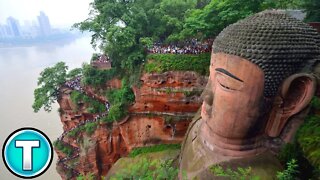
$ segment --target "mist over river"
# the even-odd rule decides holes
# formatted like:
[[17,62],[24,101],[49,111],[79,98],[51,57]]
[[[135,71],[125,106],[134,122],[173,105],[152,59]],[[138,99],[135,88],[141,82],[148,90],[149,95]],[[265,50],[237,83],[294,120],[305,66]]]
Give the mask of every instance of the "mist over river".
[[[39,73],[46,67],[51,66],[60,61],[64,61],[69,68],[70,69],[77,67],[81,67],[82,62],[89,62],[91,55],[94,51],[90,44],[90,36],[74,39],[27,47],[18,47],[0,48],[0,133],[0,144],[1,150],[6,137],[15,130],[24,127],[34,127],[46,133],[52,142],[62,133],[62,125],[57,110],[57,104],[55,104],[51,113],[47,113],[42,110],[38,113],[34,113],[32,108],[33,98],[33,92],[37,85],[37,78],[39,77]],[[46,173],[35,179],[52,180],[61,179],[56,170],[56,164],[57,158],[55,153],[52,164]],[[1,156],[0,167],[0,180],[4,180],[19,179],[8,171],[4,165]]]

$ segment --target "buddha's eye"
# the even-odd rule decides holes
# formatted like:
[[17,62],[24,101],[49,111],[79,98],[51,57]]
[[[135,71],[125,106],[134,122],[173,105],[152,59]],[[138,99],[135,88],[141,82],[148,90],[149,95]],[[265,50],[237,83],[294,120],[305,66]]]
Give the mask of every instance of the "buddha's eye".
[[234,89],[228,86],[227,83],[220,82],[218,79],[218,84],[223,88],[227,90],[237,90],[235,89]]
[[220,73],[217,73],[216,75],[216,79],[217,83],[221,88],[227,91],[236,91],[241,90],[242,86],[243,88],[243,83],[228,77]]

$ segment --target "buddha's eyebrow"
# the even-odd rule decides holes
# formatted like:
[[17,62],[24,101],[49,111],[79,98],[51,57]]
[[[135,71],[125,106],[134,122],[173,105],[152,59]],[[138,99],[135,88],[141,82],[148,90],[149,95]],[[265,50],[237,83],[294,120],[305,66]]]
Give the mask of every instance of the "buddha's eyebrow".
[[221,68],[216,68],[215,70],[229,76],[230,77],[237,80],[241,82],[242,82],[244,81],[240,79],[226,70]]

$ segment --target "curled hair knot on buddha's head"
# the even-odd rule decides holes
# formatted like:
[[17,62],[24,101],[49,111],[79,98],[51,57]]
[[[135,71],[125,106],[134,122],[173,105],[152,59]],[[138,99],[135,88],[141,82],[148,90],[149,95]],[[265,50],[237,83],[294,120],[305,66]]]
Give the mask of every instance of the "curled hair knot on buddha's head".
[[318,45],[320,41],[319,34],[310,26],[286,14],[285,11],[271,10],[267,10],[244,19],[225,28],[216,38],[213,44],[213,53],[217,53],[222,52],[228,54],[239,56],[246,59],[259,66],[263,71],[265,75],[265,84],[264,97],[273,97],[275,96],[282,81],[289,76],[300,71],[306,65],[316,59],[320,52]]

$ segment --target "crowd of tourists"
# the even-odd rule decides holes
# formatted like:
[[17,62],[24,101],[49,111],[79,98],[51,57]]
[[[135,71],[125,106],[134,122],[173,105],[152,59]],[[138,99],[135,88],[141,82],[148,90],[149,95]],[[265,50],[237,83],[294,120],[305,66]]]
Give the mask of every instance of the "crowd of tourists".
[[81,86],[81,76],[78,76],[73,79],[65,82],[65,85],[70,88],[81,92],[84,92],[83,88]]
[[[64,131],[61,135],[57,140],[65,144],[66,144],[63,140],[66,135],[72,131],[85,125],[88,123],[94,122],[98,122],[99,120],[107,115],[109,111],[111,106],[109,102],[105,101],[107,102],[104,102],[106,112],[97,115],[92,119],[87,119],[79,123],[74,127],[68,130],[69,131]],[[74,177],[79,175],[79,172],[72,168],[71,168],[64,163],[65,162],[76,158],[80,156],[79,155],[80,151],[78,147],[72,147],[73,149],[73,155],[69,157],[66,157],[59,159],[57,163],[59,164],[65,169],[72,171]],[[66,82],[65,83],[66,86],[71,89],[79,91],[89,96],[91,96],[82,88],[81,83],[81,76],[78,76],[73,79]],[[92,97],[92,98],[96,98],[93,94]],[[103,59],[102,59],[103,61],[105,60]]]
[[110,62],[110,57],[107,55],[103,55],[105,54],[98,56],[96,60],[92,61],[94,62],[103,63]]
[[211,39],[206,40],[201,42],[196,39],[192,39],[188,41],[183,42],[185,43],[176,44],[164,45],[161,43],[155,43],[152,48],[148,49],[149,54],[150,53],[167,54],[199,54],[209,52],[211,51],[211,48],[213,40]]

